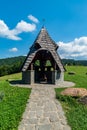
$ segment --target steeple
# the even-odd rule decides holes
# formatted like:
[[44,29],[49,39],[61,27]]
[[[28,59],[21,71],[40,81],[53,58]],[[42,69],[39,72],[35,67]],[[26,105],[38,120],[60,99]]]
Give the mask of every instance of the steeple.
[[38,44],[37,43],[43,48],[45,48],[49,49],[50,48],[52,50],[57,50],[58,46],[55,42],[55,40],[54,42],[48,33],[47,29],[46,29],[44,25],[41,29],[34,42],[34,44]]
[[45,19],[41,20],[43,21],[43,25],[42,28],[45,28]]
[[64,69],[59,56],[57,53],[57,51],[58,45],[54,42],[56,41],[53,41],[51,37],[49,35],[45,27],[42,27],[33,44],[30,49],[30,51],[27,56],[26,60],[22,69],[22,71],[26,71],[28,68],[28,67],[31,63],[36,54],[39,50],[40,49],[45,49],[49,51],[52,55],[57,65],[60,69],[62,71],[64,71]]

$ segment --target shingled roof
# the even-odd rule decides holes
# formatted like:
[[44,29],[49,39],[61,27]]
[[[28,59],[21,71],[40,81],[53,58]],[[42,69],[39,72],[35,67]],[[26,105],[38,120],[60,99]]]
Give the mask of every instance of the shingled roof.
[[[56,63],[62,72],[63,70],[64,72],[64,68],[62,64],[59,56],[57,52],[58,45],[52,40],[47,31],[45,27],[43,27],[40,31],[38,35],[30,49],[30,51],[27,56],[23,66],[22,71],[26,71],[28,68],[30,64],[34,58],[38,50],[42,48],[43,49],[45,49],[49,51],[53,57]],[[39,46],[39,48],[36,48],[36,46]]]

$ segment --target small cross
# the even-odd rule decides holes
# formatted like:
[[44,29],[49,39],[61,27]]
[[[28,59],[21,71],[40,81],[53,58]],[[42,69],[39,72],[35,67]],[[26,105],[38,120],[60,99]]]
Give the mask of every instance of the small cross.
[[43,28],[45,24],[45,19],[42,19],[43,23]]

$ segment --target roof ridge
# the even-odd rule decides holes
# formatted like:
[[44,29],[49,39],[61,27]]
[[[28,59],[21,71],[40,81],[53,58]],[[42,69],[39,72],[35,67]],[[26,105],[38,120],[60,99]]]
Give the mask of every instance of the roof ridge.
[[39,44],[43,44],[43,42],[45,47],[45,44],[50,43],[51,46],[52,44],[53,48],[53,49],[57,49],[58,47],[58,46],[53,39],[52,39],[47,30],[44,26],[44,29],[42,26],[42,28],[38,34],[34,42],[34,44],[38,43]]

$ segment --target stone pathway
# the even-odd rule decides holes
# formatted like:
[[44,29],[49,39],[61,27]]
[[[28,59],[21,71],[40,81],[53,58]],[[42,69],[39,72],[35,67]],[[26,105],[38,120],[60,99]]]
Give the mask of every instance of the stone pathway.
[[45,87],[44,85],[42,86],[39,85],[39,87],[37,86],[33,87],[32,90],[30,97],[30,99],[28,101],[25,112],[24,112],[22,120],[19,125],[18,130],[71,130],[71,128],[67,125],[67,121],[64,115],[64,113],[62,109],[61,105],[57,99],[56,101],[54,88],[50,87]]

